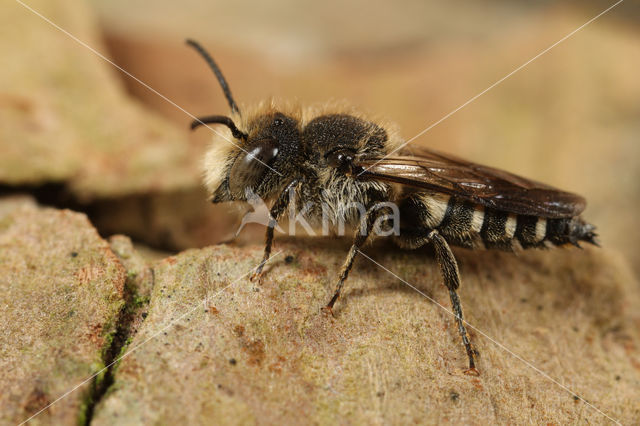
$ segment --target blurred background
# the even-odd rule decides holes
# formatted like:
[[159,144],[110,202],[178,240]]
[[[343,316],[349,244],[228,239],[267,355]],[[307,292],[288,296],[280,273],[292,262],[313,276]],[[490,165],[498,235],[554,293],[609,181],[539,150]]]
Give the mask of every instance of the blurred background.
[[[290,0],[221,2],[200,0],[144,2],[117,0],[68,1],[31,1],[26,4],[95,49],[194,116],[228,113],[228,108],[215,79],[201,58],[183,44],[186,37],[198,40],[213,54],[229,81],[236,100],[245,105],[273,96],[308,103],[345,99],[358,108],[396,122],[405,138],[413,137],[612,5],[614,1],[396,1],[311,2]],[[1,194],[30,193],[41,202],[86,211],[102,234],[125,233],[148,245],[169,251],[221,242],[232,237],[239,211],[225,206],[209,206],[199,183],[201,158],[212,135],[207,129],[188,133],[191,116],[122,73],[17,2],[9,1],[2,6],[1,33],[0,49],[5,65],[0,73],[0,146],[6,155],[0,161]],[[582,194],[589,202],[583,217],[597,225],[603,247],[623,252],[640,274],[639,234],[636,215],[640,205],[640,8],[638,2],[625,1],[424,134],[412,143],[436,148]],[[238,241],[261,243],[263,230],[249,230]]]

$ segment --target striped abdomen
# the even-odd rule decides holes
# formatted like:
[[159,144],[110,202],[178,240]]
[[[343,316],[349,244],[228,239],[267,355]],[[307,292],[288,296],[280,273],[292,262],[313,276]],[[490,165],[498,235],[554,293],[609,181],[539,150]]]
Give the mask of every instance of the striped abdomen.
[[436,229],[451,244],[466,247],[480,247],[506,249],[541,247],[571,243],[577,245],[578,241],[585,241],[595,243],[594,227],[584,222],[578,217],[556,218],[547,218],[509,213],[486,207],[443,194],[422,194],[416,194],[408,200],[401,212],[413,211],[407,215],[410,229],[406,229],[410,234],[411,228]]

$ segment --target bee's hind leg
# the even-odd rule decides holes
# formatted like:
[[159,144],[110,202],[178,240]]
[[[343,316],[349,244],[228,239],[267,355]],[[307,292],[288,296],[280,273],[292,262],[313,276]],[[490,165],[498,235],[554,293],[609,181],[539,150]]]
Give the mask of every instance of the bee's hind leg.
[[460,283],[459,272],[456,260],[446,241],[435,229],[428,234],[428,238],[435,250],[436,258],[440,266],[446,287],[448,288],[455,318],[458,326],[458,330],[466,350],[469,361],[469,369],[465,371],[466,374],[475,375],[480,375],[475,366],[475,360],[476,352],[472,347],[467,331],[464,325],[463,313],[459,297],[456,291],[459,287]]

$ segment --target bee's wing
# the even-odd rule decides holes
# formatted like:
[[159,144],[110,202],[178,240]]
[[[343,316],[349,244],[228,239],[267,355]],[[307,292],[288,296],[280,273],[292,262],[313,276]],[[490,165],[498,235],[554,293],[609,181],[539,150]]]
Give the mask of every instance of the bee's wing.
[[550,186],[515,175],[505,171],[477,164],[446,154],[423,148],[412,148],[411,153],[399,151],[398,155],[386,158],[380,157],[363,157],[355,159],[353,176],[362,180],[377,180],[398,183],[406,186],[433,192],[444,193],[482,205],[515,214],[531,215],[549,218],[559,218],[577,216],[584,210],[586,203],[581,196],[558,190]]

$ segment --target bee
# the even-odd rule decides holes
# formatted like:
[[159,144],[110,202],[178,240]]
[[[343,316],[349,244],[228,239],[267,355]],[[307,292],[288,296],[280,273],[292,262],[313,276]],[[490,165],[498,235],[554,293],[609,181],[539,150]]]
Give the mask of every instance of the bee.
[[[416,148],[395,151],[404,144],[394,127],[376,122],[355,111],[331,106],[304,108],[267,102],[242,113],[233,98],[226,80],[212,57],[196,41],[186,40],[206,61],[216,76],[231,109],[230,116],[215,115],[198,118],[191,123],[192,130],[203,124],[222,124],[231,131],[232,143],[216,143],[205,156],[205,184],[212,195],[211,202],[247,201],[247,188],[271,204],[263,259],[251,278],[259,280],[271,252],[275,228],[289,205],[292,195],[329,207],[321,212],[318,208],[305,211],[311,220],[318,221],[322,213],[331,212],[333,224],[342,220],[356,229],[352,244],[341,269],[333,295],[325,306],[330,312],[338,299],[360,248],[371,238],[374,225],[389,218],[388,209],[375,207],[381,203],[390,202],[397,206],[400,215],[399,232],[391,237],[401,249],[415,249],[427,245],[432,246],[449,294],[459,333],[468,358],[468,374],[478,374],[475,352],[464,324],[462,307],[457,291],[460,286],[460,273],[450,246],[511,250],[571,245],[579,246],[580,240],[597,246],[595,227],[579,217],[586,204],[584,198],[498,169],[477,164],[432,149]],[[362,215],[351,214],[344,206],[355,203],[366,207]]]

